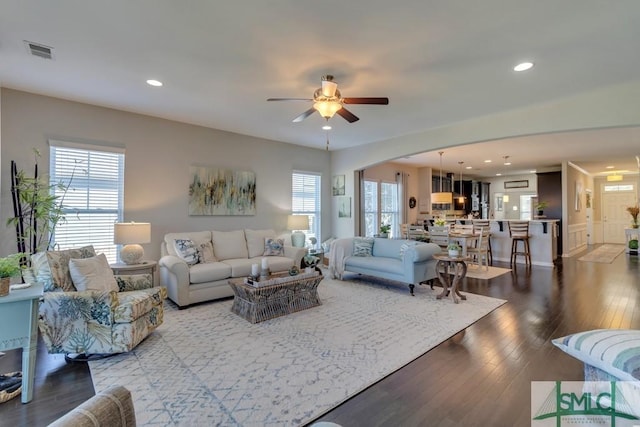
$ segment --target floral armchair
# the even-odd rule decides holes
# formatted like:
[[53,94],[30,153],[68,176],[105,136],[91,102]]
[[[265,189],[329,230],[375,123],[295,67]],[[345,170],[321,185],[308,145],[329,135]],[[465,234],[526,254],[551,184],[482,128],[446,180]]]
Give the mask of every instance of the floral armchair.
[[[151,274],[122,275],[115,276],[118,290],[87,290],[77,291],[73,289],[64,290],[47,282],[48,278],[47,269],[37,257],[31,264],[40,267],[33,275],[45,283],[45,288],[51,289],[44,293],[39,309],[38,326],[49,353],[57,353],[87,355],[120,353],[130,351],[159,326],[163,323],[163,303],[167,296],[166,287],[153,287],[153,278]],[[59,269],[64,270],[64,263],[69,261],[69,257],[64,256],[51,263],[49,273],[55,277]]]

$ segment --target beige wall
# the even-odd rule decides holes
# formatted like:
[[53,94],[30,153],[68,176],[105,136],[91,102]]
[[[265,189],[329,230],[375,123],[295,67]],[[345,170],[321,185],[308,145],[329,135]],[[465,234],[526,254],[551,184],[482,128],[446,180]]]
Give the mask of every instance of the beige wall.
[[[0,215],[2,243],[0,253],[4,255],[16,251],[14,231],[4,226],[8,217],[12,216],[9,162],[15,159],[19,168],[31,171],[33,167],[32,148],[39,148],[43,154],[40,164],[41,172],[48,172],[48,138],[80,142],[94,142],[118,145],[126,147],[125,168],[124,221],[147,221],[152,223],[152,242],[144,246],[147,258],[159,259],[159,243],[166,232],[215,229],[226,230],[245,228],[274,228],[280,231],[286,229],[286,216],[291,210],[291,171],[298,170],[322,173],[323,193],[323,212],[329,212],[331,204],[330,186],[331,182],[330,156],[329,152],[262,139],[131,113],[2,88],[1,93],[1,186]],[[253,216],[189,216],[187,212],[188,171],[191,165],[213,166],[252,171],[256,173],[257,200],[257,214]],[[323,238],[331,235],[331,215],[323,215],[322,224]]]

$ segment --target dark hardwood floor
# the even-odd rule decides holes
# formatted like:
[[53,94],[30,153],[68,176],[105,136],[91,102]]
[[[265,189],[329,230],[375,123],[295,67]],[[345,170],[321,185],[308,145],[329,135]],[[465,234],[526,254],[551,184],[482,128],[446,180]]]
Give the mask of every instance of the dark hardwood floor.
[[[588,263],[577,261],[578,256],[559,260],[555,268],[518,266],[514,272],[489,280],[465,279],[463,291],[507,299],[508,303],[398,371],[382,380],[318,419],[346,426],[530,426],[530,381],[539,380],[582,380],[582,364],[554,347],[550,339],[579,331],[600,328],[640,328],[640,271],[638,257],[622,254],[611,264]],[[41,342],[38,351],[34,400],[28,404],[21,404],[19,397],[0,405],[0,426],[43,426],[54,420],[95,393],[86,363],[66,364],[62,355],[47,355]],[[13,350],[0,359],[0,372],[20,371],[20,350]]]

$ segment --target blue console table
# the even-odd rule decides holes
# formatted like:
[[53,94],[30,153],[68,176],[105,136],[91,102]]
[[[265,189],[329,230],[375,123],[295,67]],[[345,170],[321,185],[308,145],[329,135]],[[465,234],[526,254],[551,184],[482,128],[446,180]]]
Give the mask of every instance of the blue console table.
[[22,393],[21,400],[23,404],[32,401],[34,378],[37,341],[37,322],[39,301],[43,294],[43,284],[36,283],[27,288],[18,290],[11,290],[10,294],[0,298],[0,351],[22,347]]

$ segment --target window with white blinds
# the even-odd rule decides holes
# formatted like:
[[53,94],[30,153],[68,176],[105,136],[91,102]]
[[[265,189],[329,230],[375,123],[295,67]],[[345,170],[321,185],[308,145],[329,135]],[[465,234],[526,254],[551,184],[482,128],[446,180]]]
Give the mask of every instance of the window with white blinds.
[[292,172],[292,214],[308,215],[310,228],[307,230],[300,230],[305,232],[308,241],[312,237],[318,239],[314,247],[319,248],[320,244],[321,228],[321,176],[317,174],[301,172]]
[[66,220],[57,225],[52,240],[57,248],[64,249],[93,245],[97,253],[104,253],[110,262],[117,262],[117,248],[113,241],[114,223],[121,221],[123,208],[124,160],[124,150],[107,148],[103,151],[100,146],[56,142],[50,141],[50,184],[62,183],[65,188],[68,184],[68,190],[57,186],[54,193],[62,202]]

